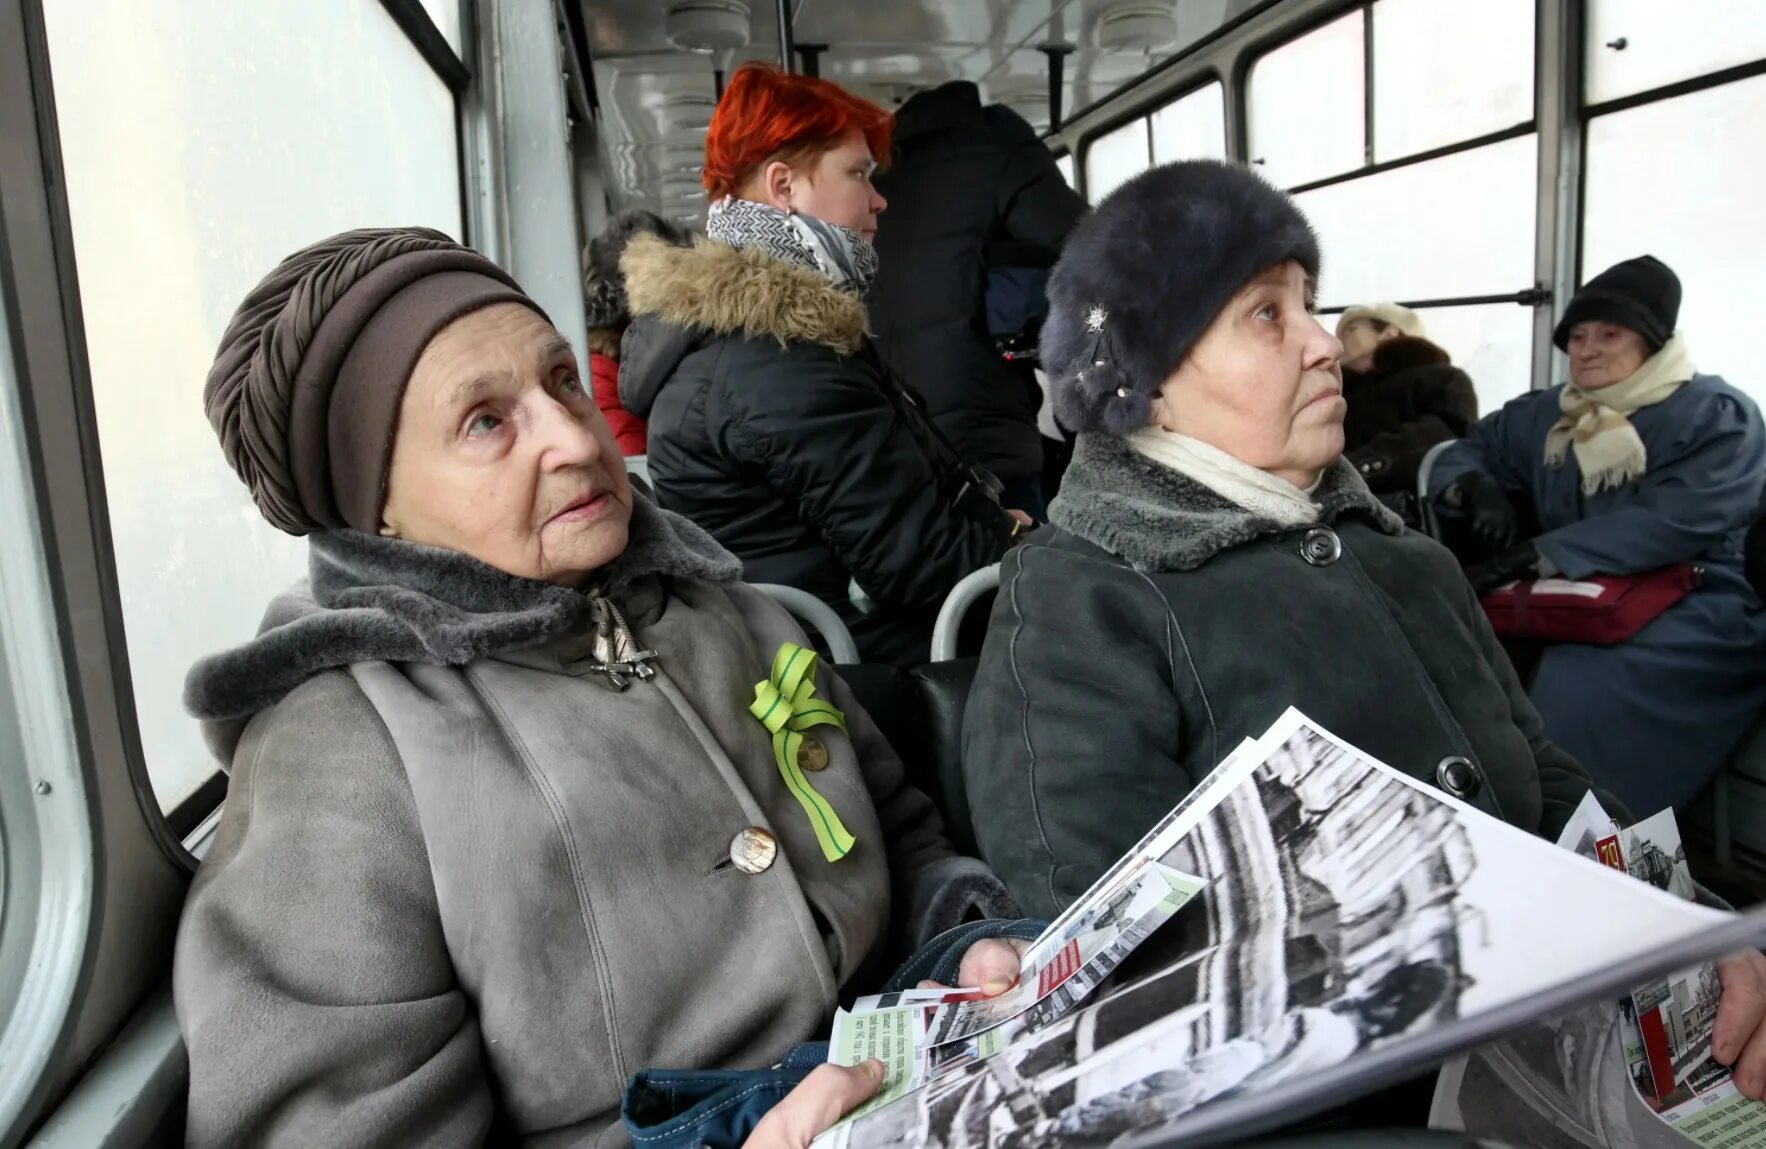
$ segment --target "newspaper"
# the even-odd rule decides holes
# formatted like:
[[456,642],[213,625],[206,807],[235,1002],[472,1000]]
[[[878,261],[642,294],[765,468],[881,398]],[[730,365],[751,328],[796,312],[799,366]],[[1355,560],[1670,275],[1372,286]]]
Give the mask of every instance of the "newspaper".
[[[1590,1007],[1573,1016],[1537,1025],[1449,1066],[1438,1082],[1431,1125],[1552,1147],[1634,1146],[1644,1149],[1695,1144],[1710,1147],[1766,1146],[1766,1105],[1740,1096],[1727,1070],[1711,1057],[1711,1040],[1721,988],[1714,963],[1706,962],[1645,984],[1617,1003]],[[1590,792],[1572,816],[1558,845],[1688,901],[1696,892],[1672,810],[1625,829],[1617,827]]]
[[[1098,884],[1109,890],[1152,861],[1204,884],[1140,949],[1131,975],[1056,1017],[984,1031],[945,1069],[934,1054],[892,1099],[821,1135],[823,1149],[861,1149],[900,1144],[1011,1149],[1177,1139],[1213,1124],[1212,1109],[1270,1124],[1347,1100],[1356,1062],[1383,1064],[1420,1045],[1436,1051],[1435,1061],[1489,1039],[1477,1020],[1526,1006],[1540,995],[1611,985],[1611,969],[1644,965],[1665,942],[1696,938],[1729,919],[1559,850],[1361,754],[1291,710],[1264,738],[1235,754],[1153,832],[1162,852],[1152,855],[1146,841]],[[893,1031],[897,1049],[929,1048],[911,1018]],[[1281,1100],[1279,1112],[1246,1108],[1265,1092]],[[1077,915],[1064,914],[1052,932],[1066,934]]]
[[1206,882],[1150,860],[1132,868],[1131,880],[1112,884],[1081,899],[1079,915],[1065,915],[1026,949],[1015,985],[991,999],[975,989],[920,990],[859,999],[850,1010],[837,1011],[831,1041],[830,1061],[847,1066],[875,1057],[885,1065],[885,1080],[876,1098],[851,1116],[857,1117],[954,1070],[998,1052],[1009,1041],[1065,1014],[1110,974],[1133,949],[1205,887]]

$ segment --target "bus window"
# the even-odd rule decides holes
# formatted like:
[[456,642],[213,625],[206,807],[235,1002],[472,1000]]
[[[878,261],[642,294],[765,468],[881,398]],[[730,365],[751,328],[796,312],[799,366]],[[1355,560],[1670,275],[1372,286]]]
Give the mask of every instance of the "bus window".
[[1686,332],[1695,365],[1721,375],[1766,405],[1766,378],[1753,368],[1758,353],[1751,337],[1759,324],[1754,292],[1748,288],[1759,275],[1759,189],[1766,184],[1766,75],[1756,77],[1596,117],[1587,124],[1582,272],[1585,278],[1623,259],[1649,252],[1667,262],[1678,274],[1685,290],[1679,325]]
[[1215,81],[1191,92],[1155,111],[1151,117],[1152,157],[1156,165],[1188,159],[1224,159],[1227,155],[1225,129],[1223,84]]
[[1535,313],[1518,302],[1534,284],[1539,139],[1533,125],[1534,17],[1532,0],[1377,0],[1267,53],[1251,69],[1248,99],[1252,154],[1269,177],[1293,191],[1320,235],[1326,256],[1320,302],[1327,311],[1386,299],[1419,306],[1431,336],[1472,377],[1485,412],[1530,388]]
[[1056,165],[1062,176],[1070,187],[1075,185],[1075,172],[1072,154],[1064,154],[1056,158]]
[[1766,58],[1766,25],[1758,0],[1701,0],[1695,5],[1662,4],[1654,0],[1589,0],[1586,19],[1585,96],[1591,106]]
[[461,0],[421,0],[423,6],[432,21],[441,32],[456,55],[463,55],[463,39],[461,27]]
[[1281,187],[1291,187],[1356,169],[1366,164],[1364,11],[1358,9],[1265,54],[1251,68],[1248,90],[1249,156],[1270,181]]
[[1086,190],[1091,203],[1098,203],[1117,187],[1150,166],[1150,140],[1147,120],[1143,116],[1090,140],[1085,150]]
[[[210,0],[164,5],[130,5],[71,0],[44,5],[93,391],[142,751],[161,809],[173,809],[217,769],[180,702],[183,677],[194,660],[252,635],[266,600],[304,573],[305,548],[265,525],[223,460],[200,404],[205,375],[231,310],[260,276],[291,250],[334,232],[367,225],[416,224],[462,235],[455,99],[379,3],[255,4]],[[443,27],[458,39],[458,0],[431,0]]]
[[1523,124],[1532,119],[1534,76],[1533,30],[1536,12],[1533,0],[1379,0],[1373,11],[1372,160],[1382,163]]

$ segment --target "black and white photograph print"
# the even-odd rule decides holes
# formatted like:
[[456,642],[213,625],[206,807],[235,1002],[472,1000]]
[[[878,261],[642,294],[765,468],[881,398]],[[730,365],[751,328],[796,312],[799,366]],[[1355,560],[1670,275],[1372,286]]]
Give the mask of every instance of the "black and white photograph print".
[[[1361,1053],[1547,989],[1710,924],[1718,915],[1667,898],[1456,803],[1341,744],[1293,712],[1259,744],[1261,761],[1242,782],[1224,791],[1161,861],[1210,885],[1136,952],[1122,982],[1076,1012],[1014,1039],[996,1053],[842,1129],[837,1149],[877,1149],[903,1141],[962,1149],[1097,1146],[1180,1123],[1197,1108],[1336,1069]],[[894,1108],[918,1108],[921,1120],[885,1113]]]

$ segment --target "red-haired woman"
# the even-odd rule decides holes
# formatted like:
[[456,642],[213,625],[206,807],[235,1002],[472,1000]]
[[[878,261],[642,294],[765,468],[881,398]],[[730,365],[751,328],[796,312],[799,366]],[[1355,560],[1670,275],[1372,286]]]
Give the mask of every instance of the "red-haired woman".
[[691,517],[743,560],[749,581],[793,585],[820,597],[846,620],[866,661],[905,662],[923,659],[937,607],[959,578],[1002,557],[1018,522],[997,504],[997,479],[965,463],[937,434],[906,390],[889,376],[870,344],[862,295],[878,265],[872,239],[885,204],[870,176],[890,148],[891,115],[829,82],[750,63],[735,72],[710,124],[703,181],[713,201],[705,240],[685,250],[640,235],[621,260],[633,321],[624,339],[619,391],[627,409],[649,422],[649,470],[662,505]]

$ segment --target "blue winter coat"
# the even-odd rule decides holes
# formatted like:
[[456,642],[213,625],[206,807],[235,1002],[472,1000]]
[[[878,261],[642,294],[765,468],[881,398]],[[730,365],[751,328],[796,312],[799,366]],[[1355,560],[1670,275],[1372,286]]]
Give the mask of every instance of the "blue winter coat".
[[1766,485],[1766,426],[1754,401],[1715,375],[1698,375],[1668,399],[1629,416],[1649,452],[1647,474],[1633,483],[1584,496],[1575,452],[1555,467],[1544,463],[1545,436],[1559,417],[1559,388],[1518,398],[1481,421],[1467,438],[1445,451],[1430,475],[1431,498],[1473,469],[1530,498],[1544,533],[1533,541],[1541,553],[1568,578],[1641,573],[1690,560],[1705,570],[1701,587],[1625,643],[1613,646],[1559,645],[1547,649],[1531,692],[1551,740],[1578,757],[1594,778],[1622,798],[1639,817],[1686,804],[1724,763],[1766,701],[1766,609],[1744,576],[1743,541]]

